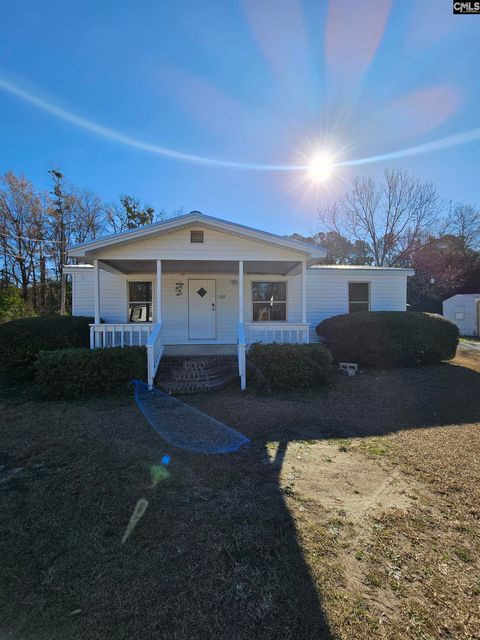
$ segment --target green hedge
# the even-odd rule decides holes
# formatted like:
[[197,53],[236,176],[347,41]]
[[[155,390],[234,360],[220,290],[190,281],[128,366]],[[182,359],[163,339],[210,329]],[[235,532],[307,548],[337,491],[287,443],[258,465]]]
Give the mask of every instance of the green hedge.
[[416,312],[360,312],[332,317],[319,324],[316,328],[317,335],[324,339],[333,356],[334,360],[338,362],[344,361],[357,363],[366,366],[389,367],[431,364],[450,359],[455,356],[459,333],[455,324],[438,315]]
[[298,388],[314,388],[327,382],[330,376],[332,359],[329,351],[323,345],[306,345],[266,344],[256,343],[248,350],[248,360],[253,372],[253,386],[262,386],[275,390],[283,391],[294,390]]
[[127,389],[128,383],[133,379],[146,380],[147,370],[147,360],[145,347],[114,348],[96,349],[68,349],[40,352],[35,363],[37,385],[47,397],[55,399],[63,399],[78,398],[93,395],[101,396],[121,392]]
[[89,324],[93,322],[93,318],[65,316],[46,317],[36,317],[13,320],[0,325],[0,370],[8,371],[18,369],[25,369],[33,367],[35,359],[41,350],[50,350],[75,347],[87,347],[89,343]]

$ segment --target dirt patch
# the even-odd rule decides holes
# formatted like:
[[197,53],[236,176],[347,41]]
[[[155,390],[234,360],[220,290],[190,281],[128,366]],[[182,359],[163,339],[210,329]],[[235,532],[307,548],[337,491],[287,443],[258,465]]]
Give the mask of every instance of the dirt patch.
[[304,501],[308,504],[307,509],[312,505],[320,505],[330,515],[340,515],[356,523],[363,523],[367,517],[390,508],[408,509],[412,502],[410,495],[418,488],[414,479],[404,477],[399,471],[383,465],[377,460],[366,458],[361,452],[353,450],[346,444],[332,445],[327,440],[308,444],[294,443],[289,447],[284,459],[280,477],[281,485],[284,489],[293,493],[299,501]]

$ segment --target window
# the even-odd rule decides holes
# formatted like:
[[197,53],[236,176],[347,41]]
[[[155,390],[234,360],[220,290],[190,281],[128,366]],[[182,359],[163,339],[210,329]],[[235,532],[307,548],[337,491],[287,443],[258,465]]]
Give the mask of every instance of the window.
[[132,281],[128,283],[128,292],[129,296],[128,305],[128,316],[129,322],[152,322],[152,282],[148,281],[143,282],[139,281]]
[[457,320],[464,320],[464,306],[457,306],[456,308],[455,306],[454,319]]
[[360,311],[368,311],[370,307],[370,299],[369,292],[370,282],[349,282],[349,313],[352,313]]
[[253,322],[266,321],[286,321],[287,314],[286,311],[286,282],[252,282]]
[[193,243],[203,243],[204,241],[204,232],[201,230],[191,230],[190,235],[190,242]]

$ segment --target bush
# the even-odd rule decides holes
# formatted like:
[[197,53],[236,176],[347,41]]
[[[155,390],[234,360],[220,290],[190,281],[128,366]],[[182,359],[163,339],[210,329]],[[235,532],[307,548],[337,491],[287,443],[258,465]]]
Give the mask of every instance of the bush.
[[366,366],[389,367],[431,364],[450,359],[455,356],[459,333],[456,325],[438,315],[416,312],[384,312],[362,312],[332,317],[319,324],[316,329],[317,335],[324,339],[336,362],[347,361]]
[[89,343],[89,323],[93,322],[93,318],[81,317],[57,316],[48,318],[37,317],[14,320],[0,325],[0,370],[10,370],[31,368],[39,351],[78,347],[87,347]]
[[312,345],[265,344],[255,343],[248,351],[248,362],[253,365],[256,370],[253,377],[253,386],[266,386],[271,389],[282,391],[293,390],[297,388],[314,388],[321,384],[325,384],[329,378],[331,370],[331,354],[323,345]]
[[65,349],[53,351],[40,351],[35,364],[37,385],[47,397],[55,399],[65,399],[78,398],[93,395],[107,395],[124,391],[132,379],[146,380],[147,366],[146,347],[119,347],[100,349]]
[[7,289],[0,291],[0,324],[16,319],[28,317],[35,315],[33,311],[24,300],[19,289],[15,287],[7,287]]

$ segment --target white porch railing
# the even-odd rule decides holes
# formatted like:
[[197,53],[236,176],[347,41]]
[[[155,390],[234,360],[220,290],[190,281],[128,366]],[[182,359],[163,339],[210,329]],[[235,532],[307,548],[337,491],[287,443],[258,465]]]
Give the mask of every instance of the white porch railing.
[[156,323],[151,333],[146,345],[147,349],[147,361],[148,383],[149,389],[152,389],[155,377],[164,349],[161,338],[161,323]]
[[239,374],[241,386],[241,390],[246,390],[246,340],[244,323],[239,321],[238,326],[238,360]]
[[246,344],[252,344],[258,342],[266,343],[295,344],[309,344],[309,323],[303,323],[264,322],[256,322],[254,323],[245,323]]
[[148,340],[156,325],[148,323],[143,324],[141,323],[118,323],[112,324],[107,323],[103,324],[90,324],[90,348],[120,347],[129,346],[146,346]]

